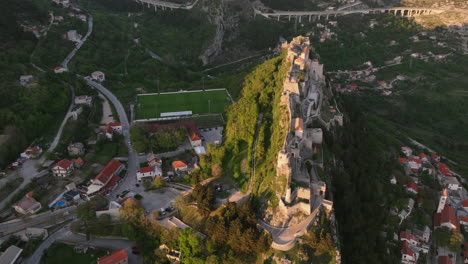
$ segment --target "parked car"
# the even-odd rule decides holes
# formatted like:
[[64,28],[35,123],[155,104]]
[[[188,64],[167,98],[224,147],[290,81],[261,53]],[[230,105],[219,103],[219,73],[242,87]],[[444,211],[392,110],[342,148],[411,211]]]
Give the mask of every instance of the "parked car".
[[166,211],[165,208],[162,208],[160,209],[161,215],[166,215]]

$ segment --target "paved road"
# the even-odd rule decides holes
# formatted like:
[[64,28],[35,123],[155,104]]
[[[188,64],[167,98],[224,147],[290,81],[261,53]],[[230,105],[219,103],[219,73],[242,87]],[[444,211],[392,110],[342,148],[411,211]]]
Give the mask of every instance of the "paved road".
[[76,53],[81,47],[85,42],[90,35],[91,35],[93,28],[93,18],[91,14],[89,14],[88,19],[88,30],[85,36],[78,42],[76,46],[67,56],[62,63],[61,66],[67,69],[68,69],[68,64],[70,60],[74,57]]
[[60,140],[63,129],[66,124],[68,120],[72,115],[72,111],[74,104],[74,100],[75,96],[74,87],[72,86],[70,86],[71,96],[71,102],[67,112],[56,135],[49,148],[47,151],[47,152],[51,152],[55,149],[58,144]]
[[84,236],[73,234],[69,229],[69,224],[53,234],[48,237],[35,251],[32,256],[22,263],[29,264],[39,264],[44,251],[48,248],[55,242],[65,242],[83,245],[105,248],[109,248],[113,250],[121,249],[121,248],[125,249],[129,257],[129,263],[134,264],[141,263],[139,256],[132,254],[131,248],[135,242],[123,239],[94,238],[93,237],[90,241],[86,241],[86,237]]
[[91,86],[95,88],[101,92],[114,106],[117,112],[120,121],[122,125],[122,133],[128,149],[128,153],[127,174],[126,176],[117,187],[111,194],[113,197],[124,190],[128,189],[136,184],[136,173],[139,168],[138,157],[137,153],[132,147],[130,143],[130,125],[124,108],[121,103],[115,95],[101,84],[93,81],[88,78],[85,78],[86,82]]
[[43,224],[56,224],[56,222],[63,222],[63,221],[73,217],[73,213],[76,208],[76,206],[69,207],[53,211],[48,211],[37,215],[29,216],[31,217],[19,218],[11,221],[5,222],[0,224],[0,236],[5,236],[19,231],[27,228],[32,227]]

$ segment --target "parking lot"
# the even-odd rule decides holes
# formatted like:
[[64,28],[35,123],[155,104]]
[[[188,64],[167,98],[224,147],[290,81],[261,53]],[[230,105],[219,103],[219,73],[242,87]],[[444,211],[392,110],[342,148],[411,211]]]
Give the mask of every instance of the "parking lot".
[[143,196],[141,203],[147,212],[151,212],[154,210],[159,210],[162,208],[166,208],[170,206],[178,195],[179,195],[183,192],[172,188],[165,188],[158,190],[151,191],[145,192],[143,187],[137,187],[132,191],[136,194],[137,193]]

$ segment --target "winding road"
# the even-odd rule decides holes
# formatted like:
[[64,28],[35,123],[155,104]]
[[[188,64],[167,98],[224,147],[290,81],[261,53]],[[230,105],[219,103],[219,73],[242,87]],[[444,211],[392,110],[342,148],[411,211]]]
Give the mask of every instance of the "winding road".
[[78,42],[76,46],[67,56],[61,64],[61,66],[67,69],[68,71],[68,64],[70,60],[74,57],[76,53],[86,41],[87,39],[91,34],[93,30],[93,18],[91,14],[89,14],[88,17],[88,30],[84,37]]
[[113,192],[118,193],[122,191],[131,188],[129,187],[136,184],[136,173],[139,168],[138,157],[137,152],[133,149],[131,145],[130,134],[130,126],[127,115],[123,106],[116,96],[109,90],[99,83],[93,81],[87,77],[85,79],[87,84],[95,88],[101,92],[114,106],[117,112],[120,121],[122,125],[122,132],[126,144],[128,149],[128,153],[127,174],[122,181]]

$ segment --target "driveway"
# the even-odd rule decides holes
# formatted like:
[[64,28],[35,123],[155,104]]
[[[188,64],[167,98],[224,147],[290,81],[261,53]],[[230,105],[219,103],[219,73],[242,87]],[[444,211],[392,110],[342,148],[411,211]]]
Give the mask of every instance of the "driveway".
[[100,97],[103,101],[102,108],[103,106],[103,115],[100,123],[103,124],[107,124],[113,122],[114,122],[114,117],[113,119],[111,107],[106,97],[104,97],[100,92],[99,94],[99,99]]

